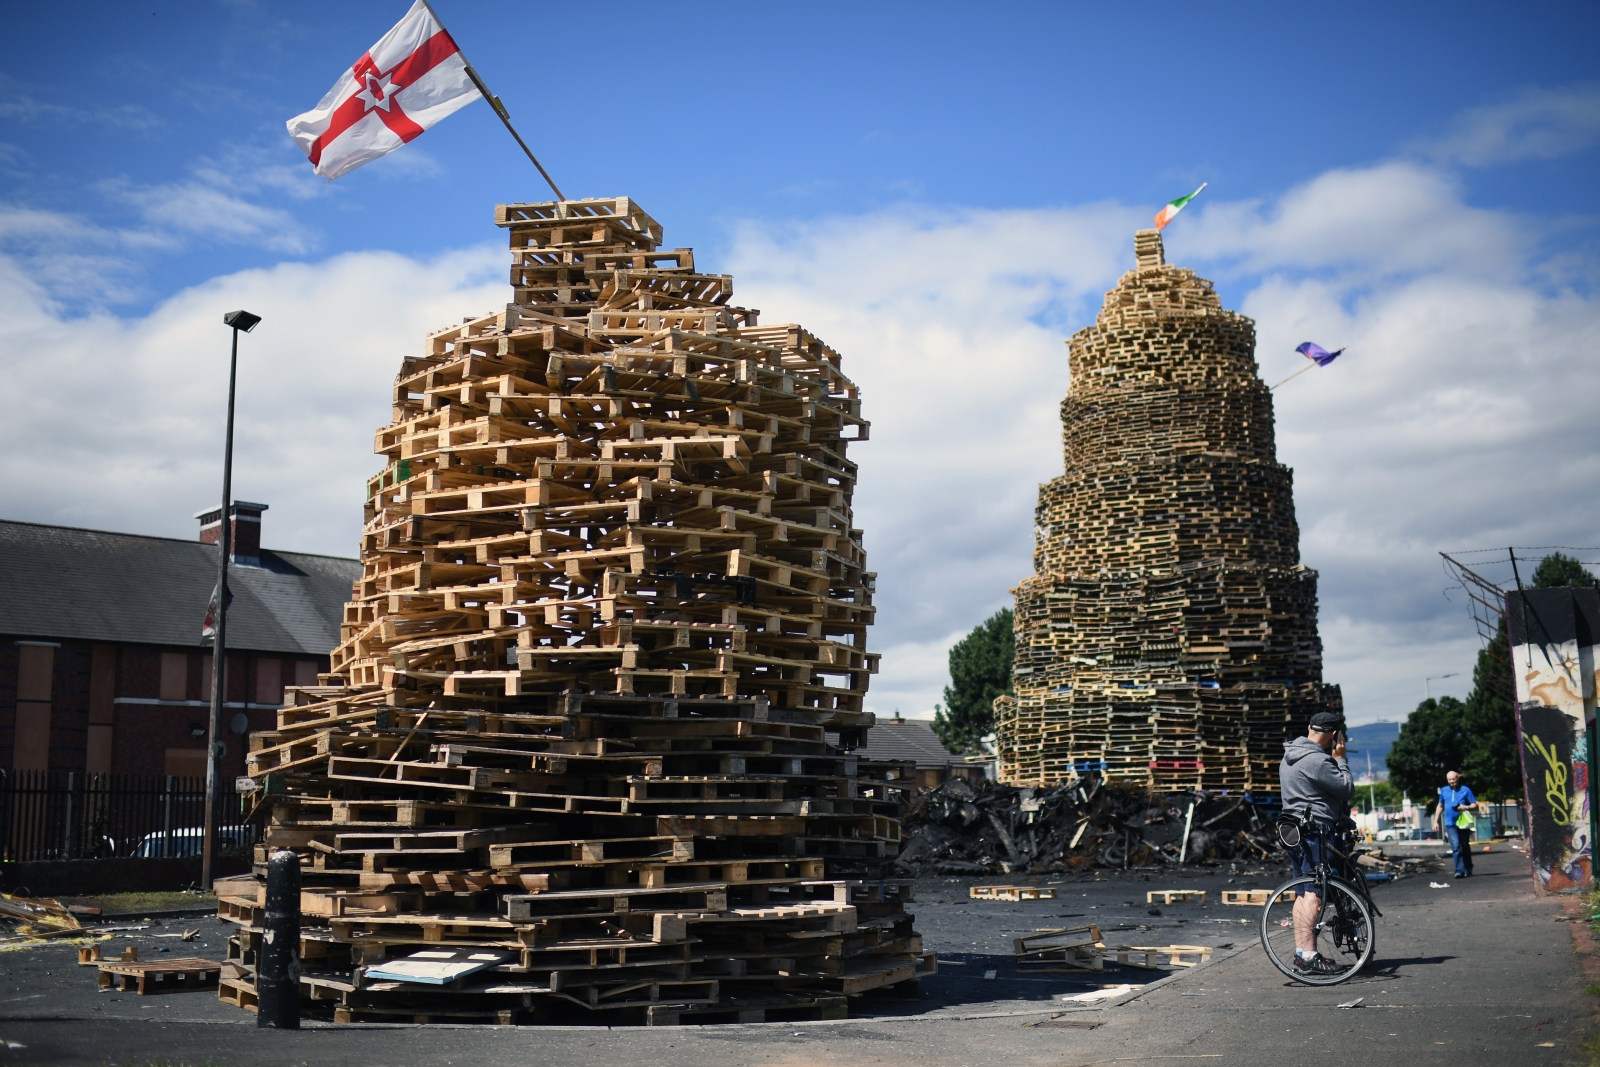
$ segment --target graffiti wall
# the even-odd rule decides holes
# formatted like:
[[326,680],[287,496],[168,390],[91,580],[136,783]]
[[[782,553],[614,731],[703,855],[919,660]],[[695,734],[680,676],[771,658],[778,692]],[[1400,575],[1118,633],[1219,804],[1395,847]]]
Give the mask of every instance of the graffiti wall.
[[1589,725],[1595,717],[1596,641],[1600,639],[1600,591],[1560,588],[1509,593],[1507,608],[1527,816],[1529,853],[1536,885],[1543,892],[1575,892],[1593,886],[1593,826],[1591,806]]

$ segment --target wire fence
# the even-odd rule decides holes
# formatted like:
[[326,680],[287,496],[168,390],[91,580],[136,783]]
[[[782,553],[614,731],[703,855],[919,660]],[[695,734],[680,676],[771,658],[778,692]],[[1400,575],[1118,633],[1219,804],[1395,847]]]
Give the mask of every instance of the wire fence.
[[[96,775],[77,772],[0,770],[0,861],[13,862],[74,859],[145,858],[175,858],[201,855],[205,800],[204,778],[151,775]],[[245,854],[255,842],[256,830],[243,821],[240,800],[231,781],[218,782],[216,810],[219,851],[222,855]]]

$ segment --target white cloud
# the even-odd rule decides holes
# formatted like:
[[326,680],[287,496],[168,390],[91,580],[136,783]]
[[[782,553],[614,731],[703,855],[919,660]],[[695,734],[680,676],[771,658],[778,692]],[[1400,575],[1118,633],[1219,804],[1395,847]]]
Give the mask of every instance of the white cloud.
[[49,122],[59,124],[92,124],[137,132],[141,132],[165,126],[165,120],[149,109],[140,104],[126,104],[88,109],[73,107],[40,100],[25,94],[10,96],[0,101],[0,118],[18,122]]
[[133,232],[153,243],[175,245],[196,238],[225,243],[247,244],[286,254],[303,254],[311,250],[317,241],[291,214],[283,210],[258,205],[203,181],[190,181],[152,185],[140,185],[122,180],[109,180],[96,185],[100,191],[130,204],[139,210],[145,228]]
[[843,353],[843,369],[860,385],[872,439],[849,453],[862,467],[855,505],[871,567],[880,573],[877,624],[870,646],[884,650],[884,670],[870,695],[873,709],[927,712],[940,699],[949,644],[1010,600],[1008,589],[1031,571],[1032,510],[1039,483],[1061,472],[1057,407],[1068,383],[1063,332],[1036,320],[1059,320],[1117,276],[1117,259],[1136,224],[1137,210],[1104,205],[1076,210],[1010,211],[903,209],[776,230],[748,226],[738,234],[730,264],[738,302],[762,308],[764,322],[799,322]]
[[[1586,357],[1600,320],[1595,301],[1566,291],[1548,292],[1530,221],[1468,205],[1449,176],[1413,163],[1333,170],[1267,204],[1212,202],[1168,230],[1168,259],[1221,277],[1226,301],[1257,319],[1262,376],[1272,384],[1305,365],[1292,348],[1304,339],[1351,349],[1339,362],[1298,378],[1277,394],[1279,458],[1295,468],[1303,560],[1320,570],[1326,677],[1343,685],[1354,721],[1403,717],[1420,698],[1425,677],[1458,671],[1439,692],[1465,691],[1478,641],[1464,605],[1446,600],[1438,550],[1485,544],[1594,544],[1600,474],[1586,398],[1600,394],[1600,366]],[[1038,483],[1061,472],[1057,406],[1068,385],[1063,337],[1089,320],[1103,291],[1132,263],[1131,231],[1145,222],[1129,209],[1106,205],[1068,211],[897,211],[740,236],[732,262],[742,300],[764,308],[766,321],[802,321],[845,354],[845,368],[862,386],[873,439],[851,453],[863,466],[856,511],[880,580],[874,646],[884,651],[884,669],[868,702],[875,711],[930,709],[946,681],[943,657],[952,641],[1008,600],[1005,590],[1031,571],[1031,514]]]
[[1459,116],[1445,136],[1418,142],[1415,148],[1437,161],[1478,167],[1530,159],[1553,159],[1585,149],[1600,139],[1600,84],[1586,83],[1554,89],[1531,88],[1504,102],[1468,109]]
[[[321,236],[302,225],[290,212],[257,204],[206,178],[208,172],[202,167],[202,179],[151,185],[116,178],[98,182],[93,187],[100,198],[128,203],[137,214],[134,225],[99,225],[78,215],[0,202],[0,255],[6,256],[56,303],[89,310],[139,299],[142,294],[143,258],[152,252],[173,252],[195,244],[218,243],[248,245],[279,253],[303,256],[319,246]],[[244,190],[250,193],[276,181],[262,180]]]
[[1527,224],[1504,213],[1472,208],[1462,202],[1459,183],[1443,172],[1413,163],[1393,162],[1370,167],[1329,170],[1272,202],[1213,202],[1169,230],[1169,259],[1228,265],[1233,271],[1253,274],[1277,269],[1323,272],[1350,288],[1405,274],[1432,271],[1499,273],[1522,264],[1533,241]]
[[[1187,212],[1168,232],[1169,259],[1222,278],[1225,302],[1258,319],[1262,377],[1274,383],[1305,364],[1292,347],[1307,338],[1350,352],[1277,392],[1279,458],[1295,468],[1304,561],[1320,570],[1327,678],[1342,683],[1355,721],[1402,717],[1420,698],[1425,677],[1457,672],[1435,692],[1465,692],[1477,639],[1464,605],[1446,600],[1438,550],[1503,544],[1595,544],[1600,479],[1587,398],[1600,395],[1600,366],[1587,356],[1600,326],[1595,299],[1551,287],[1527,220],[1470,206],[1448,176],[1411,162],[1331,171],[1267,204],[1212,203]],[[1000,606],[1032,567],[1032,512],[1039,483],[1061,473],[1059,403],[1067,387],[1065,336],[1091,319],[1103,293],[1132,262],[1131,231],[1147,224],[1144,210],[1105,203],[1070,209],[999,211],[910,208],[738,231],[729,261],[703,267],[736,274],[739,302],[764,308],[763,322],[801,322],[844,354],[846,371],[861,385],[873,438],[850,453],[862,466],[856,513],[879,584],[873,647],[885,654],[868,706],[925,715],[940,698],[949,645]],[[190,514],[216,495],[226,334],[217,320],[224,310],[246,306],[267,320],[242,346],[238,495],[269,502],[269,544],[344,554],[354,545],[373,429],[388,418],[387,387],[400,355],[417,349],[422,332],[504,301],[503,254],[484,248],[424,261],[376,252],[226,276],[171,298],[145,319],[63,319],[34,267],[0,259],[0,369],[21,403],[0,432],[0,512],[11,517],[190,536]],[[0,239],[41,241],[73,220],[18,212],[0,215]]]
[[8,518],[184,537],[196,536],[193,512],[213,502],[219,490],[229,334],[221,314],[241,306],[263,316],[263,324],[241,341],[234,483],[236,496],[270,504],[265,535],[269,547],[352,556],[358,540],[365,480],[380,465],[372,453],[373,430],[389,418],[390,384],[403,355],[421,351],[422,334],[505,301],[504,251],[482,247],[421,261],[383,252],[349,253],[315,265],[288,264],[221,277],[172,297],[142,319],[122,320],[104,315],[63,321],[39,287],[0,257],[0,369],[16,402],[0,427],[0,514]]

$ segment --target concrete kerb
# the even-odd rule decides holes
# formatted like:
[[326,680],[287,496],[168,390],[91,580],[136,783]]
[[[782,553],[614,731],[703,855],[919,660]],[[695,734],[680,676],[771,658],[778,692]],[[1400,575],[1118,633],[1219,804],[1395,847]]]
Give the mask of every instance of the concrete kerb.
[[1257,942],[1247,942],[1230,950],[1214,951],[1210,958],[1190,968],[1182,969],[1105,1003],[1077,1008],[1053,1008],[1052,1013],[1059,1016],[1122,1006],[1135,1000],[1154,990],[1180,981],[1257,946]]

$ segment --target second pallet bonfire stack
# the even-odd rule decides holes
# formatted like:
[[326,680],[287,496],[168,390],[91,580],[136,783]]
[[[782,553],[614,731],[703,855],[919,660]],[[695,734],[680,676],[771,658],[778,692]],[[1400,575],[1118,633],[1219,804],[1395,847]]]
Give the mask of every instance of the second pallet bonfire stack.
[[249,767],[268,826],[255,878],[219,884],[222,915],[241,924],[221,995],[249,1007],[260,937],[261,865],[273,848],[299,852],[305,881],[302,992],[336,1017],[662,1023],[842,1016],[849,996],[884,986],[908,993],[931,967],[905,909],[911,883],[883,878],[899,849],[899,812],[911,769],[855,757],[873,718],[861,705],[875,657],[865,651],[872,582],[849,507],[856,474],[845,448],[866,436],[857,394],[835,352],[798,326],[758,327],[755,311],[731,306],[731,278],[695,273],[691,250],[658,251],[661,227],[626,198],[501,207],[497,219],[512,235],[514,304],[429,336],[424,356],[405,359],[395,386],[393,420],[376,438],[388,466],[370,485],[358,583],[325,686],[292,690],[275,733],[254,735]]
[[1338,687],[1323,683],[1316,596],[1317,574],[1300,563],[1290,469],[1276,461],[1272,393],[1256,372],[1254,322],[1223,307],[1211,283],[1165,262],[1161,235],[1152,229],[1135,234],[1135,265],[1107,295],[1095,322],[1071,337],[1069,390],[1061,405],[1065,473],[1041,487],[1035,521],[1035,571],[1016,590],[1014,694],[995,700],[1000,780],[1014,785],[1049,786],[1091,772],[1122,786],[1161,792],[1212,790],[1275,797],[1283,742],[1316,711],[1343,707]]

